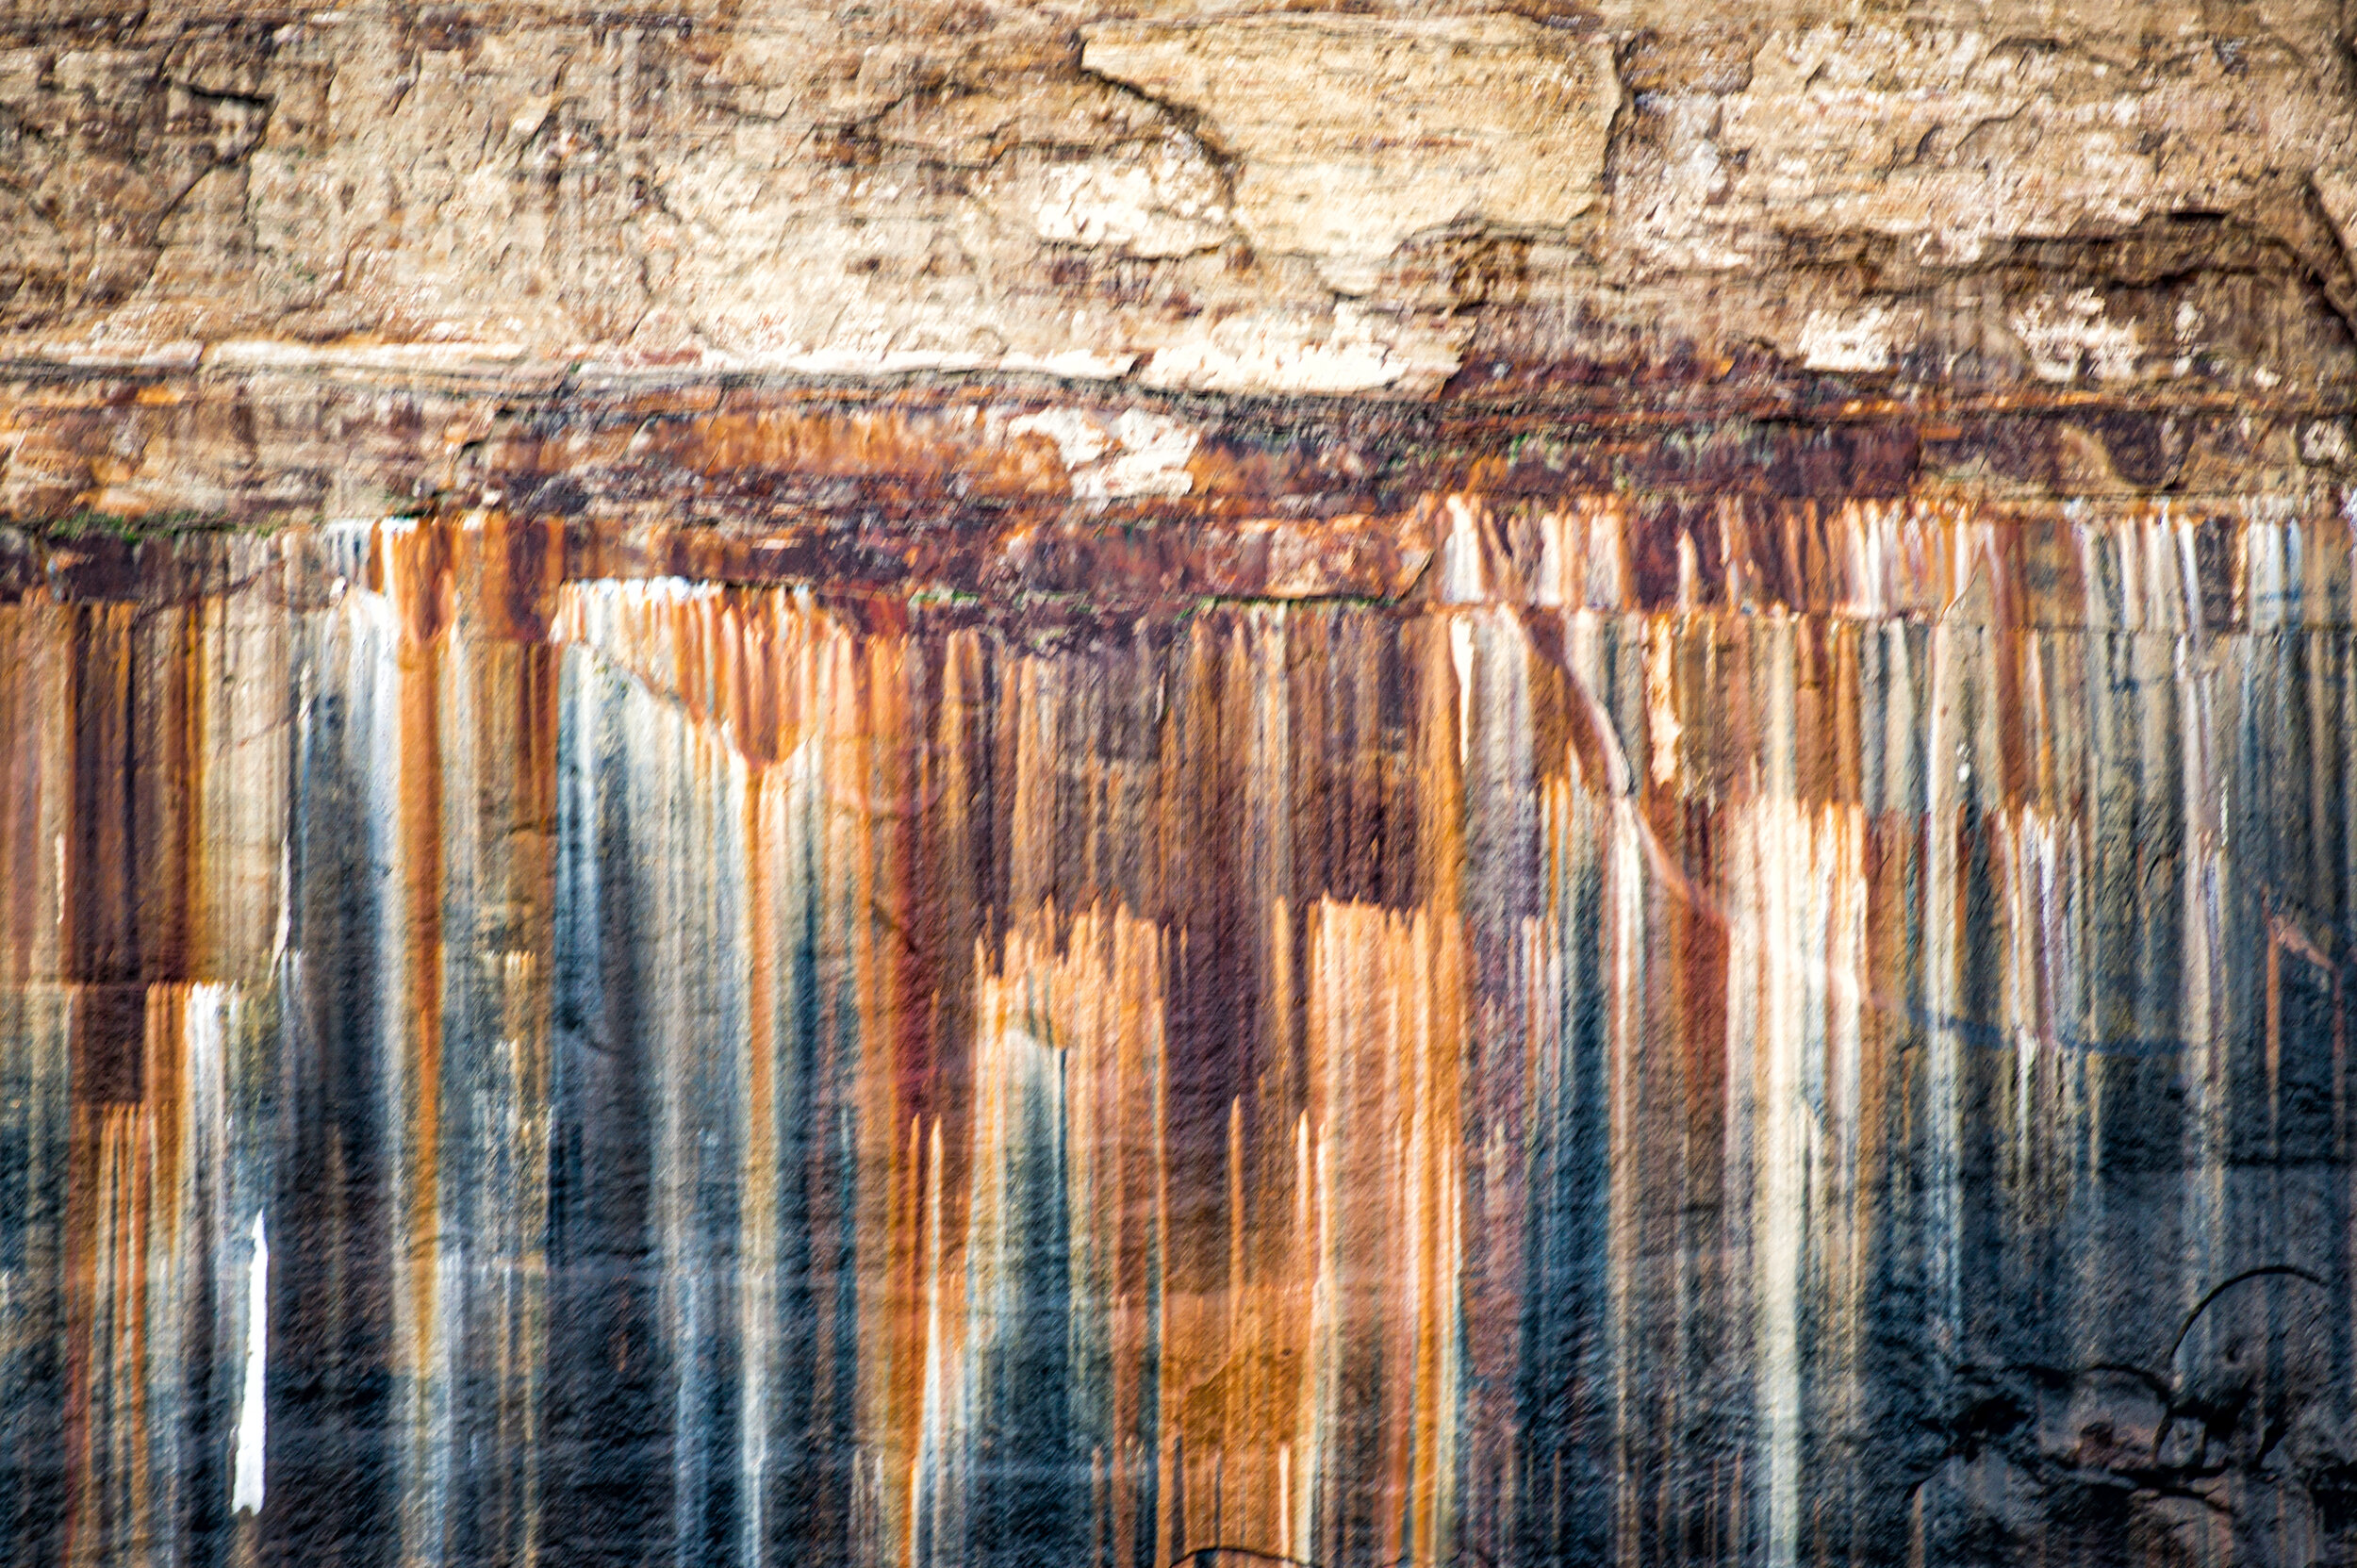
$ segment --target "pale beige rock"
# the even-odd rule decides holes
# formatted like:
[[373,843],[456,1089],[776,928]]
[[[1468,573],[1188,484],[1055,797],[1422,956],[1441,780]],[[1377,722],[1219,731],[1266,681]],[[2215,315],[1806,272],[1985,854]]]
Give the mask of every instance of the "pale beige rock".
[[1121,144],[1101,155],[1077,159],[1011,158],[1008,177],[996,192],[1010,206],[1025,214],[1041,241],[1109,248],[1127,256],[1152,257],[1182,256],[1216,246],[1234,234],[1219,173],[1193,139],[1175,132],[1152,141]]
[[1258,247],[1315,256],[1327,277],[1344,292],[1366,292],[1381,258],[1414,233],[1466,220],[1511,228],[1562,228],[1596,205],[1607,139],[1620,98],[1607,45],[1558,33],[1520,18],[1493,15],[1426,21],[1334,15],[1283,15],[1182,25],[1114,24],[1087,30],[1082,64],[1157,98],[1200,112],[1236,160],[1236,218]]
[[2033,372],[2041,380],[2069,383],[2086,373],[2098,382],[2121,383],[2135,376],[2146,348],[2139,322],[2112,319],[2102,297],[2095,289],[2084,289],[2062,294],[2040,294],[2011,319],[2013,329],[2028,350]]
[[1156,352],[1140,372],[1145,385],[1157,388],[1235,393],[1292,392],[1335,394],[1388,390],[1423,393],[1435,389],[1458,369],[1470,330],[1468,322],[1428,324],[1344,302],[1327,314],[1282,310],[1247,312],[1193,325],[1184,335]]
[[1803,323],[1796,346],[1801,362],[1808,369],[1843,371],[1881,371],[1888,367],[1900,325],[1891,307],[1876,305],[1854,311],[1813,310]]
[[1190,493],[1194,483],[1186,466],[1198,443],[1199,434],[1180,421],[1142,409],[1129,409],[1113,416],[1096,410],[1074,407],[1049,409],[1011,420],[1006,428],[1010,436],[1035,434],[1052,439],[1068,472],[1073,495],[1080,500],[1104,501],[1143,497],[1178,497]]
[[1725,100],[1719,143],[1744,170],[1731,195],[1777,229],[1815,234],[1871,233],[1906,239],[1926,259],[1970,265],[1997,239],[2118,232],[2159,213],[2244,206],[2299,160],[2348,140],[2349,118],[2303,58],[2266,37],[2229,41],[2187,34],[2121,49],[2114,40],[1922,25],[1813,25],[1772,37],[1755,57],[1749,87]]
[[2313,177],[2313,189],[2320,207],[2331,224],[2344,255],[2352,266],[2357,266],[2357,167],[2335,167],[2317,171]]
[[656,376],[1018,371],[1205,390],[1422,396],[1480,356],[1480,385],[1520,364],[1777,363],[1805,373],[2102,388],[2193,378],[2320,396],[2353,372],[2345,322],[2357,318],[2357,90],[2327,0],[2256,0],[2226,9],[2191,1],[1921,0],[1866,8],[1829,0],[1604,0],[1556,25],[1492,11],[1206,14],[1211,0],[990,6],[691,5],[658,17],[499,3],[455,11],[378,1],[260,18],[209,1],[161,0],[143,9],[22,3],[0,18],[0,356],[74,369],[314,367],[332,373]]

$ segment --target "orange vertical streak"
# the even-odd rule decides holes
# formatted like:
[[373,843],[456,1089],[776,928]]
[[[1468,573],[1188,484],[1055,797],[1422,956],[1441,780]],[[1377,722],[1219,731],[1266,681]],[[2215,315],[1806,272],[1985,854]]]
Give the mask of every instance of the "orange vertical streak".
[[406,1056],[407,1096],[404,1133],[405,1208],[403,1245],[411,1271],[409,1371],[422,1378],[431,1364],[436,1318],[440,1137],[443,855],[443,786],[441,690],[452,590],[446,533],[437,523],[379,530],[387,596],[392,601],[403,633],[399,648],[399,770],[397,836],[400,844],[408,1038]]

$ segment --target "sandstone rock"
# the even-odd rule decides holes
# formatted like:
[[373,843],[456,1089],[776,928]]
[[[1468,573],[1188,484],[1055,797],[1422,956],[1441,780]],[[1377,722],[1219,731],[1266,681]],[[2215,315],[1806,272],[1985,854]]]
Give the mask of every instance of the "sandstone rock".
[[[259,18],[190,6],[14,13],[0,74],[0,351],[55,365],[183,364],[223,344],[272,342],[333,367],[389,349],[552,373],[1046,373],[1230,390],[1508,393],[1680,366],[1926,388],[2184,384],[2318,397],[2349,377],[2350,97],[2332,8],[1919,5],[1863,17],[1817,6],[1668,8],[1620,0],[1582,15],[1033,11],[734,7],[604,19],[549,6],[447,13],[387,4]],[[2114,347],[2063,352],[2089,289]]]
[[1110,249],[1121,255],[1150,257],[1186,255],[1218,246],[1232,234],[1221,175],[1193,139],[1173,131],[1154,141],[1123,143],[1083,159],[1026,159],[1011,174],[1003,200],[1028,214],[1036,236],[1044,241]]
[[1302,10],[1093,0],[670,4],[0,0],[0,1559],[31,1563],[1048,1568],[2298,1568],[2357,1558],[2356,1134],[2346,1015],[2357,947],[2357,81],[2339,0],[1549,0]]
[[1607,137],[1621,99],[1607,46],[1501,14],[1423,22],[1315,13],[1168,25],[1108,24],[1085,30],[1082,65],[1196,113],[1236,159],[1236,217],[1256,247],[1317,257],[1324,274],[1343,293],[1366,293],[1381,258],[1411,234],[1464,221],[1510,228],[1565,228],[1597,205]]
[[1155,352],[1139,375],[1148,387],[1237,393],[1344,393],[1388,390],[1429,393],[1458,369],[1466,328],[1461,324],[1423,322],[1410,316],[1364,309],[1344,301],[1328,311],[1249,311],[1188,324]]

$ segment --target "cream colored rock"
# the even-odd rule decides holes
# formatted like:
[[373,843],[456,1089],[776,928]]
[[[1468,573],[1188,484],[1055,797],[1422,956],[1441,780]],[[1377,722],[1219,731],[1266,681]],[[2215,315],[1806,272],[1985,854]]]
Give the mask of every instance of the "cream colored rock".
[[1492,15],[1429,21],[1332,15],[1281,15],[1178,25],[1115,24],[1084,30],[1083,66],[1202,115],[1236,160],[1235,216],[1257,247],[1313,256],[1338,289],[1364,293],[1383,257],[1416,233],[1466,220],[1509,228],[1562,228],[1596,206],[1607,140],[1621,99],[1607,45],[1561,34],[1518,18]]
[[2333,167],[2317,171],[2312,178],[2312,189],[2342,249],[2344,256],[2353,267],[2357,267],[2357,167]]
[[1757,54],[1749,86],[1724,102],[1719,142],[1744,170],[1730,201],[1788,234],[1874,233],[1914,239],[1926,260],[1970,265],[1997,239],[2113,233],[2171,210],[2233,210],[2261,196],[2270,182],[2347,136],[2349,120],[2302,58],[2265,39],[2236,41],[2233,48],[2197,35],[2120,48],[2115,41],[1944,26],[1884,25],[1810,27],[1774,36]]
[[1006,425],[1010,436],[1041,435],[1055,442],[1076,499],[1097,502],[1142,497],[1179,497],[1191,492],[1193,481],[1186,465],[1199,442],[1198,433],[1178,420],[1144,409],[1126,409],[1116,416],[1068,406],[1019,417]]
[[1892,308],[1877,305],[1855,312],[1819,310],[1810,312],[1803,324],[1797,345],[1802,362],[1809,369],[1840,371],[1879,371],[1889,367],[1898,324]]
[[2112,319],[2101,295],[2089,288],[2063,295],[2040,294],[2012,319],[2012,327],[2026,348],[2033,371],[2040,380],[2069,383],[2085,373],[2100,382],[2118,383],[2132,379],[2139,369],[2145,349],[2143,331],[2137,322]]
[[1664,95],[1654,106],[1663,135],[1624,150],[1621,163],[1623,195],[1616,198],[1613,219],[1618,237],[1647,269],[1726,270],[1743,267],[1754,259],[1728,227],[1726,203],[1736,173],[1712,133],[1719,116],[1719,100],[1705,93]]
[[1145,384],[1158,388],[1222,392],[1339,394],[1380,390],[1425,393],[1435,389],[1459,369],[1470,327],[1459,322],[1440,326],[1415,319],[1367,309],[1343,301],[1328,314],[1294,310],[1251,311],[1195,324],[1152,355],[1140,373]]
[[1777,364],[1810,372],[2109,386],[2188,379],[2326,392],[2357,375],[2344,323],[2357,316],[2357,97],[2332,0],[1912,0],[1863,8],[1846,0],[1593,0],[1574,28],[1493,13],[1206,15],[1237,0],[1065,1],[1014,8],[926,0],[866,8],[687,3],[657,16],[498,4],[423,10],[364,0],[251,28],[216,0],[74,9],[20,0],[0,72],[0,355],[83,369],[243,362],[517,375],[1017,371],[1189,388],[1409,395],[1442,385],[1477,342],[1484,388],[1554,362],[1581,379],[1630,362]]
[[1044,241],[1112,248],[1128,256],[1171,257],[1217,246],[1233,232],[1218,173],[1191,139],[1175,134],[1152,143],[1129,143],[1097,157],[1030,164],[1018,177],[1018,205],[1028,211],[1035,233]]

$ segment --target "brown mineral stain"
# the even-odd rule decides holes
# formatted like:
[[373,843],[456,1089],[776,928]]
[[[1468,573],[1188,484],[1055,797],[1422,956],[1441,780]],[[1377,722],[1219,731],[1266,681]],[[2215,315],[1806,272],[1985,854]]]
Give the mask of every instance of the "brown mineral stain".
[[[2349,529],[2337,516],[2114,502],[2068,514],[1955,499],[1742,494],[1669,505],[1517,471],[1515,495],[1437,488],[1319,521],[1237,508],[1228,542],[1136,543],[1100,518],[1024,526],[1037,582],[1086,583],[1094,560],[1144,606],[1051,617],[1019,597],[958,602],[879,586],[612,576],[596,526],[487,511],[374,527],[366,573],[264,616],[215,564],[97,553],[0,608],[0,921],[14,1019],[58,987],[69,1021],[10,1035],[6,1124],[59,1195],[55,1323],[0,1302],[6,1343],[56,1343],[69,1560],[100,1563],[181,1528],[165,1470],[196,1421],[172,1390],[236,1378],[248,1228],[267,1215],[291,1345],[376,1358],[387,1461],[359,1502],[419,1556],[449,1517],[516,1557],[592,1514],[557,1458],[594,1439],[574,1399],[639,1423],[699,1521],[654,1510],[629,1525],[651,1558],[726,1526],[916,1568],[1055,1523],[1023,1548],[1154,1568],[1218,1544],[1316,1562],[1539,1557],[1824,1552],[1844,1515],[1883,1543],[1911,1528],[1880,1467],[1811,1433],[1877,1431],[1905,1367],[1996,1364],[1974,1336],[2022,1302],[2085,1362],[2162,1358],[2201,1291],[2309,1238],[2288,1192],[2348,1145],[2332,793],[2345,774]],[[911,464],[964,430],[827,416],[712,427],[740,463]],[[348,1131],[366,1177],[289,1218],[273,1114]],[[2153,1169],[2192,1172],[2168,1221],[2217,1255],[2155,1263],[2104,1205]],[[257,777],[366,821],[279,821],[235,800]],[[2149,1303],[2109,1290],[2128,1257],[2161,1279]],[[2230,1189],[2267,1218],[2243,1228],[2198,1207]],[[357,841],[349,887],[300,860]],[[1203,581],[1253,590],[1243,601],[1162,601]],[[1944,1371],[1904,1390],[1952,1420]],[[363,973],[384,988],[347,1006],[325,985]]]

